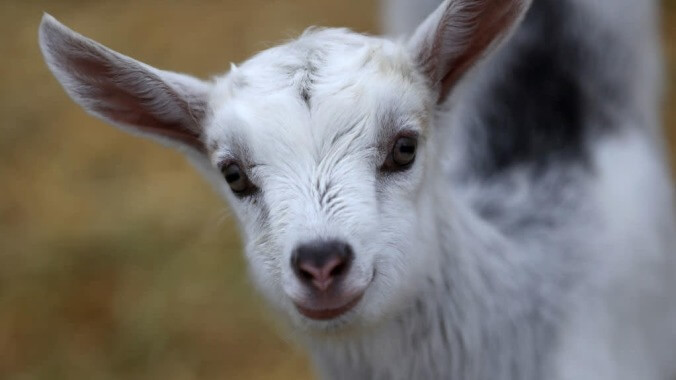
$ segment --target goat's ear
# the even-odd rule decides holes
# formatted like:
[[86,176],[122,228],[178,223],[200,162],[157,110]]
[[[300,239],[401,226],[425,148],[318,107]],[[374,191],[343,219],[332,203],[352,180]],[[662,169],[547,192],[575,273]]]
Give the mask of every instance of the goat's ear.
[[167,145],[192,148],[204,153],[204,145],[202,141],[202,123],[208,111],[208,96],[210,84],[186,75],[156,69],[111,50],[67,28],[49,15],[45,14],[40,25],[39,38],[41,50],[50,69],[69,95],[90,113],[126,131],[159,140]]
[[529,6],[532,0],[445,0],[416,30],[409,42],[409,48],[418,67],[427,77],[431,85],[438,90],[439,102],[443,101],[457,81],[480,59],[496,47],[518,25]]

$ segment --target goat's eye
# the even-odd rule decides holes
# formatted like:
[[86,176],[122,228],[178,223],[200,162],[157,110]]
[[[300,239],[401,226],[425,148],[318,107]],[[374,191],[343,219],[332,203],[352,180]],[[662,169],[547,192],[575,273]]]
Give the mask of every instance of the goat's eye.
[[237,163],[232,163],[223,167],[221,171],[226,181],[230,187],[233,192],[239,195],[245,195],[250,193],[255,190],[255,186],[251,183],[246,174]]
[[399,137],[395,143],[392,153],[392,159],[395,164],[401,166],[405,166],[411,164],[415,158],[417,145],[417,140],[413,138],[409,137]]
[[382,168],[382,170],[391,172],[405,170],[409,168],[415,160],[417,145],[417,140],[415,137],[407,136],[400,136],[395,142]]
[[394,172],[406,170],[410,168],[415,160],[417,147],[417,136],[399,136],[395,141],[381,169],[386,172]]

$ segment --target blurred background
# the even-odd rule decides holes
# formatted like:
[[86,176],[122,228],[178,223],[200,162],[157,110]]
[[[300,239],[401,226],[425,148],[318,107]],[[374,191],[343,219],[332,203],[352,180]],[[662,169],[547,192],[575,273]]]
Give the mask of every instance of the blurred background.
[[[239,62],[260,50],[294,36],[310,25],[347,26],[361,32],[378,33],[376,0],[225,0],[217,1],[159,0],[100,2],[77,0],[56,1],[0,0],[0,286],[0,379],[311,379],[311,369],[303,353],[281,334],[248,282],[237,233],[225,205],[178,153],[129,136],[88,116],[67,97],[43,63],[37,44],[37,28],[43,11],[47,11],[72,28],[116,50],[163,69],[188,72],[205,78],[225,71],[231,62]],[[668,140],[675,142],[676,96],[676,0],[665,0],[661,6],[668,90],[664,110]]]

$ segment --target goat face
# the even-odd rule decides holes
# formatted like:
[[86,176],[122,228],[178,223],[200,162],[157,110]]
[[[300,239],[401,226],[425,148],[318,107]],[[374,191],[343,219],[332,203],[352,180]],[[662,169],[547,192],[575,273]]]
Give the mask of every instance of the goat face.
[[386,40],[364,36],[341,30],[319,30],[305,33],[299,40],[261,53],[233,70],[216,84],[210,103],[213,114],[206,124],[206,138],[212,164],[233,177],[221,184],[238,218],[244,234],[246,252],[255,281],[270,300],[293,316],[298,322],[319,326],[332,326],[355,318],[373,319],[399,305],[431,263],[429,242],[422,241],[425,231],[422,202],[426,193],[428,124],[435,101],[425,82],[402,47]]

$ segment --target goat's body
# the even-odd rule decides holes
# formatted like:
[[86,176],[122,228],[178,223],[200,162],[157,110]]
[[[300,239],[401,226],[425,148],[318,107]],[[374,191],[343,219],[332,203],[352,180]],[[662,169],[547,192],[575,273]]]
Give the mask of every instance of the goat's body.
[[676,298],[671,292],[676,288],[671,186],[661,147],[657,111],[659,92],[654,3],[629,1],[537,0],[510,42],[472,74],[447,102],[449,110],[439,113],[437,123],[450,125],[438,137],[437,151],[449,175],[443,178],[429,178],[429,201],[419,206],[432,208],[434,216],[420,223],[435,231],[438,240],[425,249],[439,250],[441,258],[427,278],[420,280],[417,299],[388,322],[349,334],[308,341],[320,372],[329,379],[415,379],[671,379],[676,373]]

